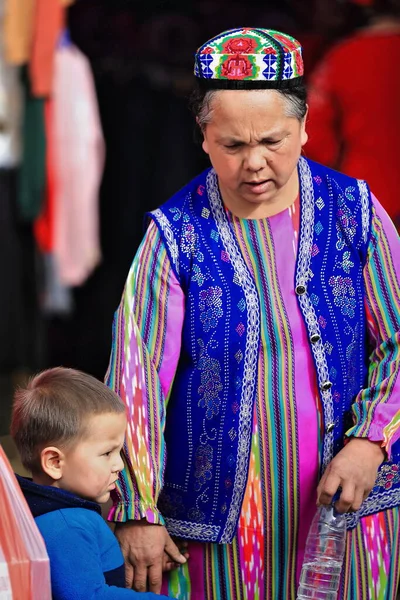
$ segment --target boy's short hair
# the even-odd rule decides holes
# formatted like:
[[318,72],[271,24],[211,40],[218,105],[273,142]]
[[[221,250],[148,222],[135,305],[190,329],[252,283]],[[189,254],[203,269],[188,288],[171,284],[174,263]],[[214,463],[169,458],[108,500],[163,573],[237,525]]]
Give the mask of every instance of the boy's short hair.
[[80,440],[85,433],[87,418],[92,415],[108,413],[125,413],[125,406],[119,396],[104,384],[92,376],[73,369],[57,367],[42,372],[31,378],[27,385],[15,390],[11,424],[11,434],[19,451],[23,466],[32,473],[41,472],[40,454],[42,449],[50,445],[68,446],[70,442]]

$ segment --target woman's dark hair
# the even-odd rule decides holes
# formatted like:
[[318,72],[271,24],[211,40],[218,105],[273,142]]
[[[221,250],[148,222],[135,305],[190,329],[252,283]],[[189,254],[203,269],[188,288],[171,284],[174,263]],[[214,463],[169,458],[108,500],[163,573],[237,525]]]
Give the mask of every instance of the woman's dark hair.
[[[210,120],[212,115],[212,102],[214,98],[222,90],[204,90],[197,83],[189,99],[189,106],[196,119],[198,127],[196,129],[198,133],[202,132],[207,124]],[[305,117],[307,109],[307,94],[306,87],[302,81],[299,84],[289,89],[281,89],[271,90],[277,92],[285,97],[287,109],[287,115],[301,120]],[[197,141],[201,141],[201,137],[196,136]]]

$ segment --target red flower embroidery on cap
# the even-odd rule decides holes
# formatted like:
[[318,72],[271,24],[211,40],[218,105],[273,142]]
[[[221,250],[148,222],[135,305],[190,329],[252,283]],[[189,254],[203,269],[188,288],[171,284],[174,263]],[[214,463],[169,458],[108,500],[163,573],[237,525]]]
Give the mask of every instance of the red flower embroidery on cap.
[[238,57],[227,59],[222,65],[222,75],[229,79],[243,79],[247,77],[251,76],[253,67],[251,63],[246,57],[242,56],[236,56]]
[[239,38],[234,38],[229,40],[223,44],[223,49],[224,53],[229,54],[249,54],[254,50],[256,45],[254,40],[251,38],[247,38],[241,37]]

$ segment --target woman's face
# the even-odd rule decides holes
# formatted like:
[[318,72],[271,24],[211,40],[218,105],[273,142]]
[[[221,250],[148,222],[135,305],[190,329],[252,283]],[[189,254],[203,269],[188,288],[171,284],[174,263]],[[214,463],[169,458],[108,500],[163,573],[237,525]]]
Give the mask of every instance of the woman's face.
[[268,205],[283,201],[296,199],[288,196],[298,193],[297,166],[302,146],[306,143],[305,120],[300,121],[296,118],[287,116],[288,108],[287,101],[284,96],[273,90],[233,90],[223,90],[214,95],[211,105],[211,119],[204,129],[203,149],[207,153],[218,176],[222,197],[229,208],[246,205],[249,207],[263,204]]

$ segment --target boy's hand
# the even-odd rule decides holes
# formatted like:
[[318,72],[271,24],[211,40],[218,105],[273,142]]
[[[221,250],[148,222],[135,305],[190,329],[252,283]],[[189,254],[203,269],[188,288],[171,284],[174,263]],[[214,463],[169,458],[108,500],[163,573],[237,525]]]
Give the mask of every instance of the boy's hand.
[[[164,563],[164,552],[168,558],[164,565],[171,563],[185,564],[186,558],[180,552],[164,526],[151,524],[144,520],[139,521],[129,521],[125,523],[118,523],[115,532],[120,544],[125,561],[127,587],[142,592],[150,591],[157,594],[161,592],[162,580],[162,574]],[[172,567],[166,569],[171,570]]]

